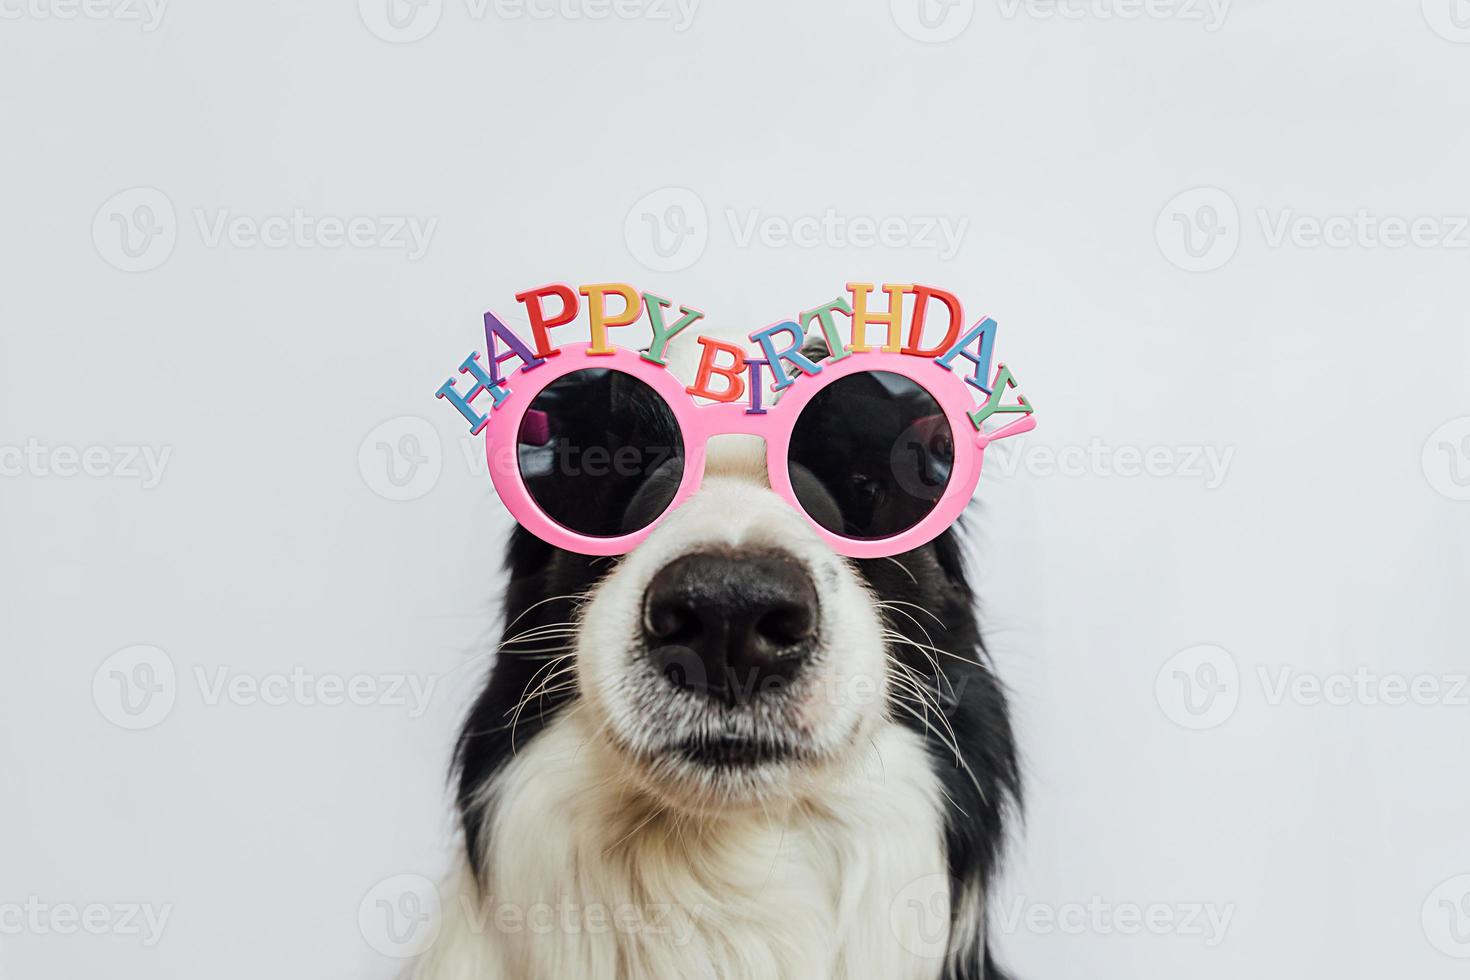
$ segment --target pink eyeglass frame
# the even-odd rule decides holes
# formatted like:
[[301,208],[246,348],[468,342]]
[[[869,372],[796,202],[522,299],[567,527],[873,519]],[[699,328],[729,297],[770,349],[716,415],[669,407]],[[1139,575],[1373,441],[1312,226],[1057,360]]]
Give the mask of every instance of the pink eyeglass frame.
[[[501,501],[524,528],[553,546],[577,553],[598,556],[626,554],[643,541],[676,509],[691,498],[703,481],[708,441],[715,435],[746,434],[764,438],[771,487],[803,516],[820,538],[836,552],[850,558],[885,557],[912,550],[937,537],[961,515],[978,485],[984,450],[990,442],[1035,429],[1035,420],[1029,413],[988,433],[977,431],[968,413],[976,408],[965,380],[930,357],[871,351],[820,362],[821,371],[814,375],[798,374],[777,401],[758,413],[748,411],[744,401],[700,405],[671,372],[627,349],[614,347],[611,353],[587,354],[590,342],[563,345],[559,355],[514,376],[514,387],[490,414],[485,435],[488,468]],[[537,396],[553,382],[575,371],[602,368],[618,371],[644,382],[662,398],[677,421],[683,440],[684,466],[682,480],[666,509],[645,527],[621,536],[586,536],[563,526],[545,514],[532,497],[520,471],[517,448],[521,422]],[[857,539],[832,532],[815,521],[801,505],[791,484],[787,459],[793,427],[803,408],[829,384],[854,374],[876,371],[891,372],[921,385],[941,407],[954,435],[954,461],[946,488],[932,510],[912,527],[885,538]]]

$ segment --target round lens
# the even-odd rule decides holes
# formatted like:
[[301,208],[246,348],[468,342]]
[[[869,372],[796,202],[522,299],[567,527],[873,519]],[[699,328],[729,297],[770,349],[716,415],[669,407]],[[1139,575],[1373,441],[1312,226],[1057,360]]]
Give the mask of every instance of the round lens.
[[649,385],[625,373],[608,369],[587,369],[570,373],[551,383],[537,395],[522,420],[517,439],[518,468],[531,497],[547,516],[571,531],[588,536],[611,537],[635,532],[651,524],[672,502],[684,473],[684,448],[677,420],[668,405]]
[[805,405],[793,428],[788,460],[791,483],[798,502],[819,525],[835,533],[855,539],[876,539],[896,535],[916,525],[936,507],[949,482],[954,462],[954,437],[946,415],[929,392],[912,380],[891,372],[874,371],[853,374],[828,384]]

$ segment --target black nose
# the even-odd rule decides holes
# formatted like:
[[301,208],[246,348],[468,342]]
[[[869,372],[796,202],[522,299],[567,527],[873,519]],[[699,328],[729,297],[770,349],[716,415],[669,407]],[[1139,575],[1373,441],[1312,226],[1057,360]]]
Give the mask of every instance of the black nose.
[[653,663],[674,686],[694,690],[731,705],[788,684],[811,653],[815,636],[818,596],[814,585],[801,564],[791,558],[773,554],[697,553],[678,558],[655,574],[644,596],[643,643]]

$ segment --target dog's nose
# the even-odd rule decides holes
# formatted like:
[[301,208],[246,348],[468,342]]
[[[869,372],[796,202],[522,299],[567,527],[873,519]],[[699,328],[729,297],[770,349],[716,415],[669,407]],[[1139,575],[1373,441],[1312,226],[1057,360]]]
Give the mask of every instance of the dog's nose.
[[812,651],[816,632],[818,596],[811,578],[796,559],[773,554],[694,553],[672,561],[655,575],[646,591],[643,612],[643,642],[653,663],[672,684],[733,704],[789,683]]

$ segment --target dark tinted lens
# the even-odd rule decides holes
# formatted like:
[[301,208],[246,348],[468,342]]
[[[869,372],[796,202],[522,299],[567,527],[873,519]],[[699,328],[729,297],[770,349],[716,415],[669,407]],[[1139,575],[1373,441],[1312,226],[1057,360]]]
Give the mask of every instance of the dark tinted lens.
[[806,405],[794,426],[789,453],[789,470],[796,497],[808,514],[824,528],[851,538],[870,539],[892,536],[914,526],[933,510],[948,484],[954,461],[953,435],[947,419],[933,397],[917,383],[891,372],[866,372],[845,377],[828,385]]
[[684,473],[683,442],[672,410],[650,386],[626,373],[605,369],[589,369],[571,373],[549,384],[533,401],[519,428],[517,451],[519,469],[532,498],[547,515],[566,528],[585,535],[607,537],[630,533],[651,524],[671,503]]

